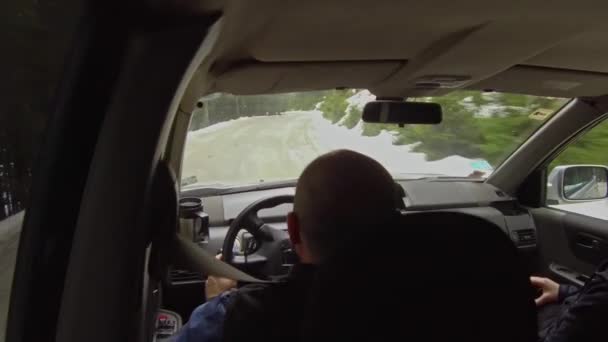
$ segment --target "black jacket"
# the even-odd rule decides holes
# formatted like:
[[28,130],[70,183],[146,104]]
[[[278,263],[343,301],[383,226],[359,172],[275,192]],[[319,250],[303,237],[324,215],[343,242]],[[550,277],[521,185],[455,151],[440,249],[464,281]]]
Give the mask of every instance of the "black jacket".
[[268,284],[253,284],[245,286],[236,291],[236,295],[227,308],[223,334],[223,341],[254,341],[262,338],[265,342],[275,341],[295,341],[299,339],[300,333],[300,324],[306,303],[310,287],[314,279],[315,269],[313,265],[299,264],[294,266],[287,278],[283,282]]
[[576,287],[569,285],[560,285],[560,301],[562,301],[562,306],[561,311],[546,332],[545,342],[583,342],[608,341],[608,261],[605,261],[596,271],[589,281],[581,288]]

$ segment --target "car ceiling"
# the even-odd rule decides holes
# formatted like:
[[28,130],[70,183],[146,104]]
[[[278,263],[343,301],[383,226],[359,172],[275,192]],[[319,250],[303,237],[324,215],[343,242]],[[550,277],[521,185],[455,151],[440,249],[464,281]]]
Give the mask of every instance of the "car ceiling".
[[[380,97],[411,97],[440,95],[458,88],[502,91],[561,97],[595,96],[608,94],[608,22],[604,19],[608,9],[607,2],[563,1],[505,1],[501,2],[436,0],[418,1],[401,1],[255,0],[229,0],[208,2],[194,2],[189,5],[201,11],[218,10],[223,13],[215,28],[215,34],[207,37],[207,52],[191,81],[182,104],[192,105],[202,95],[215,92],[242,94],[274,93],[346,87],[351,88],[367,88]],[[432,88],[427,83],[437,81],[438,75],[464,79],[450,88]]]

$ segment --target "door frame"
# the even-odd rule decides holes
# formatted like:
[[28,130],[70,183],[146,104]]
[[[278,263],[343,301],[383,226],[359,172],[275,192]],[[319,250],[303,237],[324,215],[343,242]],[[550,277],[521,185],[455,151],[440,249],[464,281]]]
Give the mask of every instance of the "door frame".
[[150,8],[139,2],[126,4],[118,1],[90,2],[80,25],[72,54],[66,62],[67,68],[39,159],[35,167],[31,198],[23,225],[13,283],[7,326],[7,341],[84,341],[144,340],[145,332],[138,331],[143,304],[141,293],[144,281],[145,247],[147,243],[145,206],[155,165],[162,158],[179,98],[196,68],[193,59],[210,25],[219,17],[218,12],[193,15],[190,11]]
[[567,145],[603,119],[608,111],[608,96],[591,98],[578,98],[569,102],[556,113],[520,146],[488,177],[487,182],[512,195],[516,194],[520,188],[537,169],[542,168],[545,163],[564,149]]

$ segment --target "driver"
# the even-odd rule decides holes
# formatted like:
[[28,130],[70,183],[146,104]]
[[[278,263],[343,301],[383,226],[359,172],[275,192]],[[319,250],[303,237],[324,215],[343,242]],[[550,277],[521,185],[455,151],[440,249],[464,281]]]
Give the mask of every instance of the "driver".
[[176,339],[181,342],[188,341],[194,342],[247,340],[263,335],[265,340],[297,339],[300,328],[299,324],[307,296],[308,289],[314,275],[315,265],[321,262],[344,241],[344,236],[351,234],[369,234],[368,228],[389,220],[395,215],[397,206],[395,184],[391,176],[381,164],[362,154],[347,150],[338,150],[318,157],[305,168],[298,181],[295,192],[294,209],[287,217],[288,231],[292,245],[299,258],[299,264],[295,265],[284,281],[271,284],[251,284],[236,290],[234,281],[210,276],[206,284],[207,302],[196,308]]

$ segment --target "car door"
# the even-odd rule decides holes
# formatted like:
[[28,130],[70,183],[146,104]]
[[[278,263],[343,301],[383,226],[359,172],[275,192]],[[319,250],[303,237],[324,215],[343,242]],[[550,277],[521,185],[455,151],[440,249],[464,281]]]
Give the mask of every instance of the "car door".
[[541,207],[532,210],[537,228],[537,236],[542,266],[547,273],[558,280],[581,285],[586,281],[600,262],[608,258],[608,191],[607,187],[608,171],[608,120],[603,119],[581,134],[548,162],[538,174],[543,176],[544,197]]
[[[162,11],[144,2],[60,0],[49,2],[27,1],[0,2],[0,10],[9,20],[0,21],[0,35],[12,35],[2,49],[3,85],[0,121],[0,192],[4,213],[0,218],[0,231],[11,231],[9,243],[3,243],[4,234],[0,234],[0,253],[3,288],[7,288],[0,310],[0,330],[6,318],[6,341],[151,341],[153,331],[149,319],[159,293],[150,280],[149,254],[151,236],[159,232],[149,213],[170,216],[177,203],[152,211],[155,173],[166,150],[172,124],[183,89],[196,70],[193,60],[209,28],[218,17],[217,13],[192,14],[182,9]],[[18,172],[4,172],[7,165]],[[4,252],[12,252],[12,258],[5,258]]]
[[[17,341],[21,338],[40,341],[49,333],[50,323],[56,317],[64,264],[68,254],[70,224],[78,207],[78,191],[82,178],[78,176],[83,154],[87,152],[87,141],[80,140],[78,144],[71,143],[78,139],[80,133],[61,130],[70,128],[68,115],[56,114],[57,109],[66,104],[61,96],[62,78],[68,69],[66,61],[72,50],[72,43],[77,33],[77,25],[82,13],[82,4],[72,0],[45,2],[26,1],[1,1],[0,40],[3,44],[0,67],[0,180],[0,341]],[[89,134],[94,125],[95,115],[89,112],[91,124],[84,128],[81,134]],[[36,329],[25,324],[16,329],[26,315],[31,322],[36,322]],[[60,146],[66,157],[60,159],[56,153]],[[49,135],[47,127],[56,127],[55,136]],[[12,321],[14,327],[9,335],[5,332]],[[12,296],[16,304],[9,308]],[[46,203],[40,207],[34,203]]]

